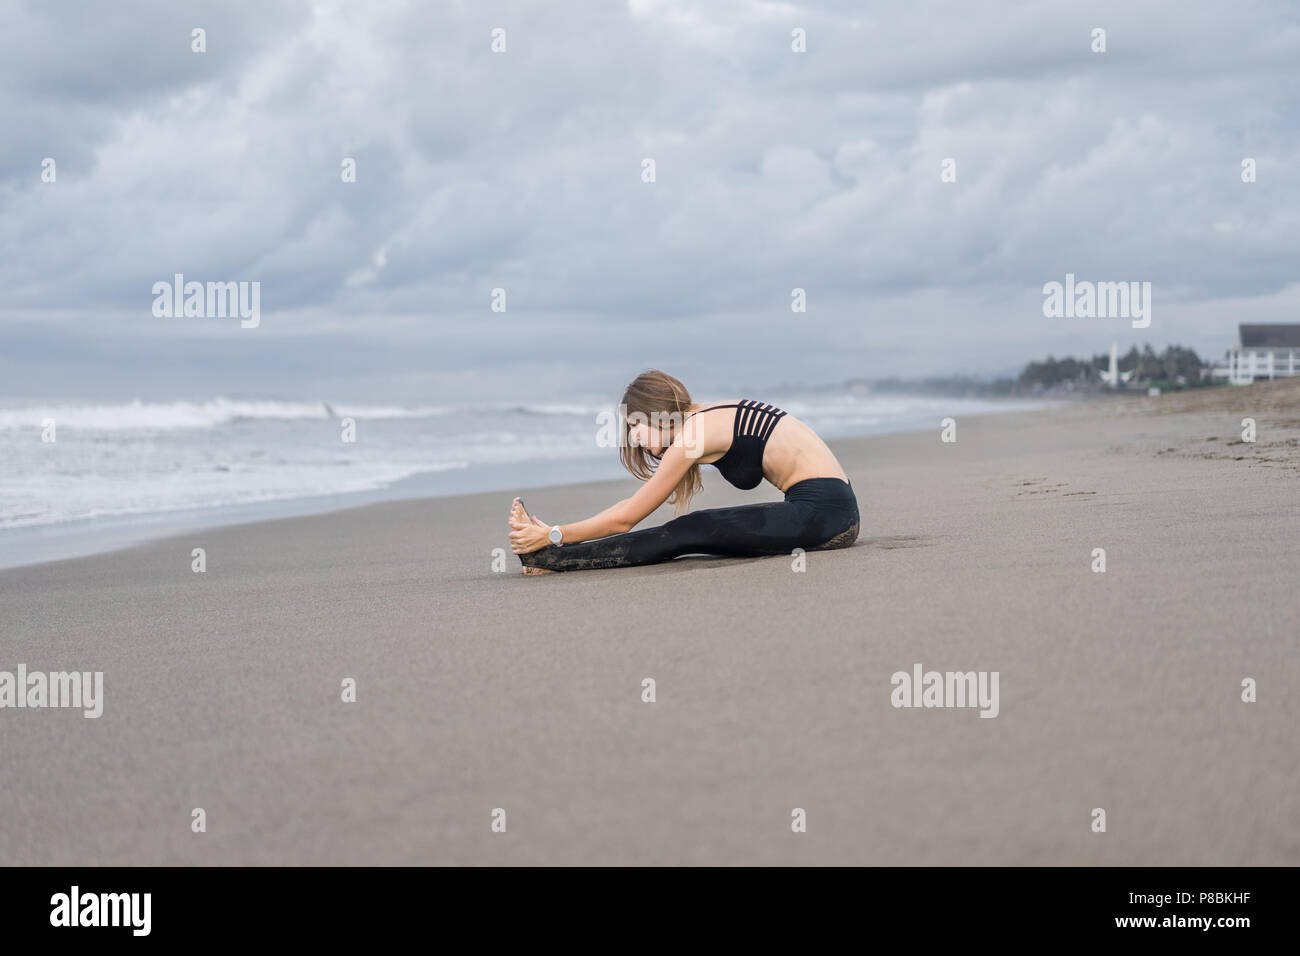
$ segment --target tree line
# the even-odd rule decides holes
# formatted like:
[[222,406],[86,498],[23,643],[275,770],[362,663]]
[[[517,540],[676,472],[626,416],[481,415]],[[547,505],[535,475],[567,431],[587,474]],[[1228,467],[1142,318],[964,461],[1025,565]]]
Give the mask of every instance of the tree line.
[[[864,385],[874,390],[915,394],[979,397],[1036,394],[1046,391],[1069,392],[1104,391],[1107,387],[1101,374],[1109,370],[1109,353],[1102,353],[1087,359],[1048,357],[1044,360],[1028,362],[1016,378],[983,379],[967,376],[953,376],[906,380],[893,378],[870,381],[856,380],[844,384],[848,386]],[[1211,385],[1210,363],[1203,361],[1194,350],[1173,344],[1157,354],[1148,343],[1140,350],[1135,346],[1116,360],[1124,388],[1123,373],[1132,372],[1125,385],[1130,388],[1159,387],[1163,389],[1190,388]]]

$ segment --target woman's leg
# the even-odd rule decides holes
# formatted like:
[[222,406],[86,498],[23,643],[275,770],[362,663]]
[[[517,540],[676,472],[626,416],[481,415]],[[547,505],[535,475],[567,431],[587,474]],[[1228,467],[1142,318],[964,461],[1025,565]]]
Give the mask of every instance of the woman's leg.
[[687,554],[695,553],[744,557],[788,553],[797,547],[812,548],[824,544],[827,535],[821,533],[824,523],[807,502],[783,501],[697,511],[669,521],[662,526],[559,547],[552,546],[519,556],[524,567],[560,571],[639,566],[663,562]]

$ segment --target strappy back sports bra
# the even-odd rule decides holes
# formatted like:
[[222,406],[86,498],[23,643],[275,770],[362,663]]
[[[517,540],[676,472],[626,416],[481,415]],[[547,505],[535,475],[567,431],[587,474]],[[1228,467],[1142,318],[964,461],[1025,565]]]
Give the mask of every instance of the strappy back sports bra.
[[736,408],[732,444],[726,453],[713,464],[727,481],[738,488],[748,490],[757,486],[763,479],[762,461],[766,444],[778,421],[788,413],[771,405],[751,400],[743,400],[737,403],[712,406],[689,415],[686,420],[702,412],[722,408]]

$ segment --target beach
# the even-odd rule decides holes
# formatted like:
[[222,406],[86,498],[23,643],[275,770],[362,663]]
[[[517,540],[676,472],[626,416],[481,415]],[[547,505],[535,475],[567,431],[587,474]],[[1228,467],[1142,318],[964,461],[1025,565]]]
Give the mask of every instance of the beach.
[[[508,492],[378,503],[348,510],[198,531],[109,553],[0,571],[0,670],[103,672],[102,716],[71,709],[0,709],[0,860],[19,865],[577,865],[1300,865],[1300,672],[1295,651],[1300,622],[1300,380],[999,414],[956,417],[956,442],[942,442],[940,429],[830,442],[858,492],[863,534],[853,549],[757,559],[687,558],[655,567],[522,577],[516,557],[505,553]],[[998,673],[999,705],[991,720],[972,707],[894,707],[892,675],[922,670]],[[528,509],[548,522],[574,522],[636,489],[632,478],[528,491]],[[739,493],[709,470],[698,508],[779,499],[775,488]],[[1241,441],[1244,417],[1256,420],[1257,441]],[[795,808],[806,812],[806,832],[791,831]],[[1257,682],[1257,701],[1242,701],[1245,680]]]

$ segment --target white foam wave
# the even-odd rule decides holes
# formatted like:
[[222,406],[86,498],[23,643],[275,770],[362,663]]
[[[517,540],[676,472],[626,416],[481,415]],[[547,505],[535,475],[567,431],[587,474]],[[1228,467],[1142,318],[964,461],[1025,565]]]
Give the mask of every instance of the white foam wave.
[[443,406],[395,406],[301,401],[293,402],[274,400],[235,400],[218,397],[207,401],[144,402],[137,399],[126,403],[104,404],[53,403],[46,405],[33,404],[16,407],[0,407],[0,430],[40,429],[45,419],[52,419],[57,427],[98,431],[143,431],[212,428],[243,419],[274,420],[327,420],[334,418],[352,417],[361,420],[425,418],[443,415],[451,410]]
[[0,530],[36,525],[56,524],[74,520],[206,509],[375,490],[416,475],[467,469],[467,460],[409,467],[392,463],[340,477],[336,469],[306,468],[278,469],[275,474],[232,475],[232,480],[217,485],[193,475],[191,482],[173,482],[161,493],[155,485],[119,485],[111,499],[92,483],[64,479],[58,482],[58,494],[49,499],[49,481],[7,489],[0,497]]

